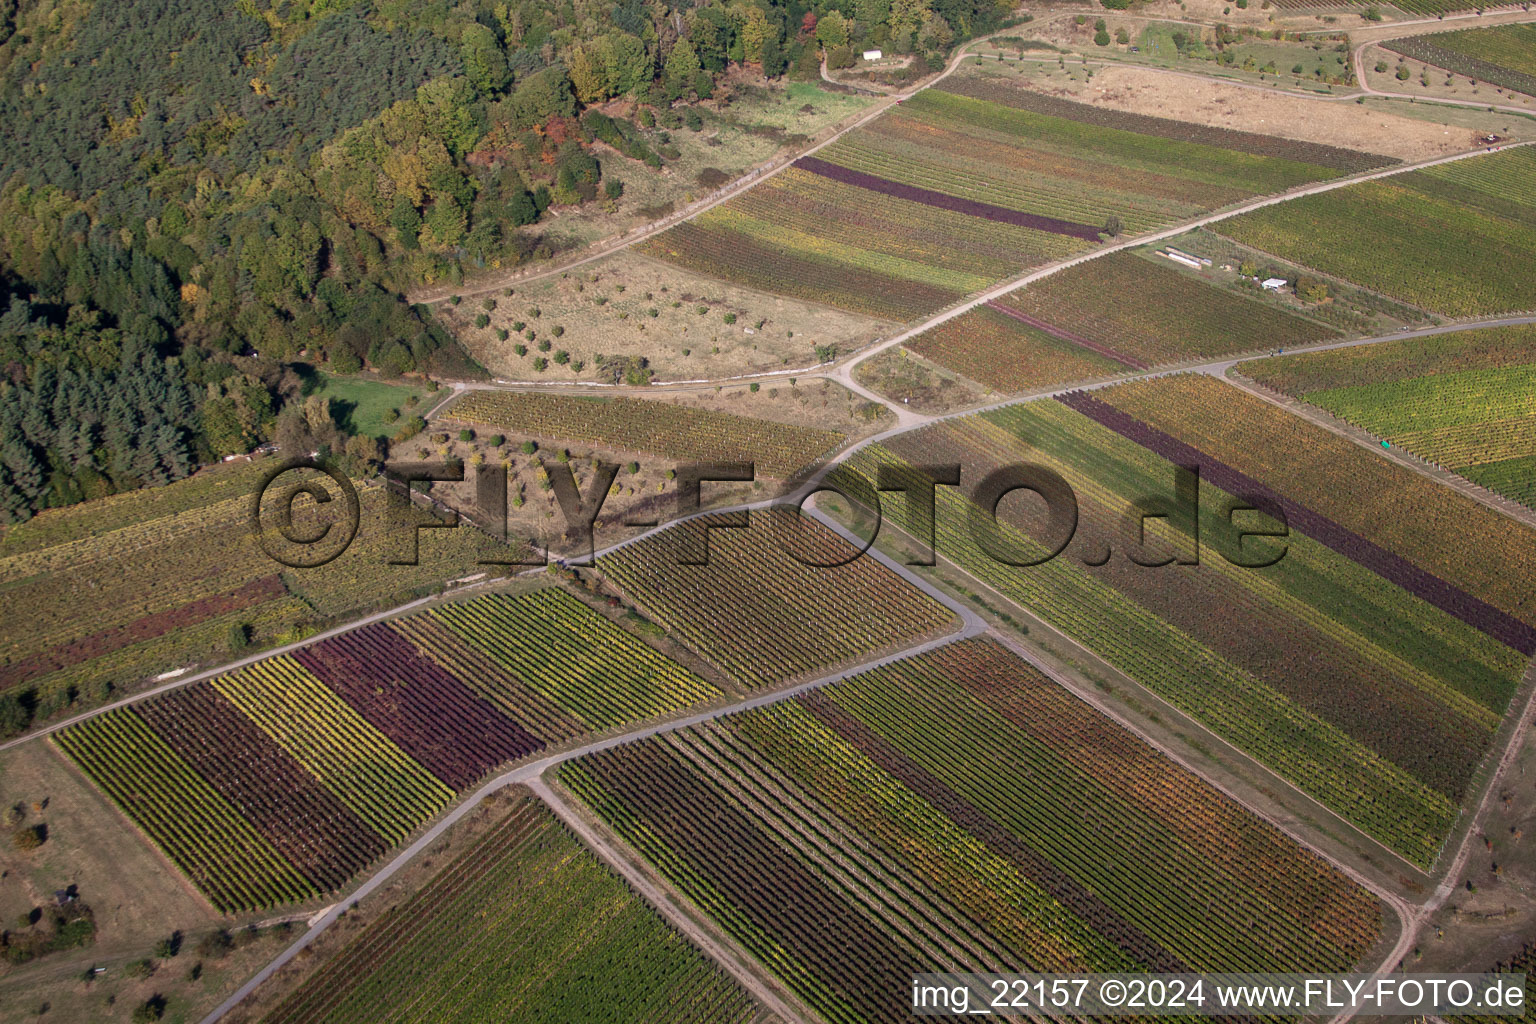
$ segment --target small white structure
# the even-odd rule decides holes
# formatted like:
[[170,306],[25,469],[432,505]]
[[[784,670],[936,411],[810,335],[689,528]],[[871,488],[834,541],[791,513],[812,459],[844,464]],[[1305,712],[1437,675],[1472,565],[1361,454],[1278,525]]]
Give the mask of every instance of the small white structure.
[[1277,278],[1269,278],[1261,282],[1261,287],[1266,290],[1279,291],[1287,283],[1285,279]]
[[863,51],[862,56],[865,61],[873,61],[882,59],[883,53],[879,48]]

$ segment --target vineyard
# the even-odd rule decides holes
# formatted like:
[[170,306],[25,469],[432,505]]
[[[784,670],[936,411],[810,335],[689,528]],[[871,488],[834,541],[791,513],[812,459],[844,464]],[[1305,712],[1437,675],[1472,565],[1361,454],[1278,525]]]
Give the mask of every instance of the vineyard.
[[249,528],[250,502],[271,462],[216,469],[181,482],[44,513],[8,532],[0,546],[0,573],[7,581],[5,608],[12,610],[0,659],[0,690],[21,692],[40,718],[97,703],[161,672],[229,657],[231,633],[238,630],[246,646],[267,646],[380,605],[399,603],[441,586],[441,579],[468,571],[485,554],[488,538],[470,529],[434,531],[417,566],[391,565],[383,492],[376,488],[360,488],[360,531],[349,550],[320,569],[292,573],[253,543]]
[[1126,971],[1347,970],[1369,950],[1380,928],[1380,905],[1341,874],[1052,683],[991,640],[961,641],[798,697],[566,763],[559,777],[653,865],[818,1013],[835,1023],[909,1020],[906,991],[913,973],[932,970]]
[[[1023,404],[926,428],[860,453],[858,466],[870,474],[881,462],[961,463],[973,481],[999,465],[1041,463],[1061,473],[1077,494],[1080,520],[1075,540],[1060,557],[1030,568],[1014,568],[983,553],[967,528],[967,501],[958,490],[939,489],[938,551],[1419,865],[1432,863],[1536,644],[1518,599],[1535,553],[1527,537],[1495,514],[1209,377],[1181,376]],[[1172,464],[1201,466],[1199,567],[1144,568],[1127,558],[1125,523],[1135,501],[1172,491]],[[1226,516],[1234,495],[1273,494],[1291,525],[1283,557],[1268,569],[1243,569],[1222,556],[1251,560],[1255,552],[1230,539]],[[1510,557],[1493,568],[1466,567],[1454,561],[1461,529],[1429,529],[1427,523],[1465,524],[1475,520]],[[1022,503],[1000,511],[1007,542],[1036,559],[1045,552],[1043,517]],[[1187,558],[1189,525],[1181,525],[1181,551]],[[1283,453],[1274,464],[1261,462],[1261,453]]]
[[1519,502],[1536,508],[1536,327],[1518,326],[1388,342],[1352,350],[1282,358],[1273,367],[1262,363],[1244,364],[1244,369],[1265,384],[1305,400],[1396,445]]
[[914,338],[908,345],[917,353],[999,391],[1055,386],[1188,359],[1207,358],[1260,349],[1294,347],[1338,336],[1333,329],[1285,310],[1277,304],[1211,284],[1159,262],[1125,252],[1099,258],[1052,275]]
[[513,433],[558,440],[589,443],[681,461],[753,461],[761,476],[785,478],[804,470],[841,446],[847,438],[841,433],[653,401],[618,398],[613,399],[503,391],[475,391],[458,400],[444,414],[445,418]]
[[[856,551],[824,526],[785,507],[752,512],[749,528],[730,528],[733,514],[702,516],[599,558],[598,567],[666,630],[746,686],[755,689],[829,669],[885,648],[907,645],[951,626],[950,612],[870,557],[854,557]],[[705,537],[708,544],[707,564],[682,564]],[[851,560],[834,568],[813,567],[798,559],[825,565]]]
[[905,347],[994,391],[1008,393],[1119,374],[1125,371],[1126,363],[1025,322],[988,304],[945,322],[906,341]]
[[[1478,5],[1471,0],[1393,0],[1392,6],[1410,15],[1421,17],[1430,17],[1476,9]],[[1274,7],[1286,10],[1336,10],[1342,6],[1353,5],[1363,7],[1370,6],[1363,0],[1308,0],[1272,0]]]
[[1059,102],[1047,111],[1024,109],[1036,103],[1028,94],[964,79],[916,95],[762,184],[639,246],[648,255],[747,286],[885,319],[908,321],[1036,265],[1092,248],[1116,224],[1126,232],[1149,230],[1262,193],[1275,192],[1386,161],[1368,155],[1244,133],[1201,130],[1152,117],[1129,122],[1092,107]]
[[353,631],[82,723],[56,734],[58,744],[221,910],[265,908],[335,890],[493,769],[594,731],[646,720],[721,696],[718,689],[662,656],[564,591],[548,589],[517,597],[491,595]]
[[525,790],[513,790],[508,805],[497,800],[498,822],[401,904],[390,909],[312,971],[262,1021],[266,1024],[429,1021],[487,1022],[580,1021],[724,1024],[754,1020],[757,1009],[745,991],[650,909]]
[[1529,95],[1536,95],[1536,27],[1527,23],[1489,28],[1471,29],[1410,37],[1383,42],[1384,48],[1470,78]]
[[[1450,317],[1536,309],[1536,280],[1526,269],[1536,258],[1536,152],[1528,147],[1440,165],[1383,180],[1366,182],[1272,206],[1221,222],[1216,229],[1237,241]],[[1339,224],[1351,225],[1348,232],[1338,231]]]

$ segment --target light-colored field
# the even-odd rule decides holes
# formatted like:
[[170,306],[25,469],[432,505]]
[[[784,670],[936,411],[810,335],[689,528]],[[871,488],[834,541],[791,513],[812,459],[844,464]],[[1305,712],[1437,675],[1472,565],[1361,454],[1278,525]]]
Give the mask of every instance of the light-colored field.
[[[887,332],[891,325],[859,316],[710,279],[627,250],[571,272],[515,287],[513,295],[437,307],[468,350],[497,377],[510,380],[601,381],[599,355],[646,358],[657,380],[718,380],[733,376],[803,368],[818,364],[817,346],[833,346],[840,355],[856,350]],[[567,351],[571,362],[559,365],[553,357],[559,350]],[[490,318],[487,327],[475,327],[475,318],[483,313]],[[541,372],[534,363],[540,356],[548,362]],[[505,342],[498,338],[498,329],[510,332]],[[527,354],[518,356],[516,345],[524,345]],[[484,301],[494,302],[495,309],[483,309]],[[547,340],[549,352],[538,348]]]
[[581,245],[643,225],[662,215],[656,209],[670,203],[680,207],[713,191],[699,180],[700,173],[711,168],[733,178],[774,156],[784,146],[815,136],[866,106],[874,98],[828,92],[811,83],[787,83],[765,87],[759,77],[755,82],[740,78],[718,92],[729,97],[724,104],[715,99],[700,104],[706,124],[698,133],[683,127],[668,130],[681,157],[667,161],[660,174],[603,146],[597,147],[604,178],[619,178],[626,187],[614,213],[607,212],[601,202],[564,210],[538,225],[558,246]]
[[[1361,105],[1287,95],[1135,67],[1101,67],[1086,81],[1081,66],[1074,70],[1070,62],[1065,72],[1053,65],[1019,67],[988,62],[983,68],[988,75],[1002,75],[1045,93],[1114,109],[1272,135],[1376,153],[1412,162],[1464,150],[1475,144],[1464,124],[1440,124],[1376,110],[1362,117]],[[1502,133],[1510,117],[1502,114],[1485,114],[1490,129]]]
[[972,382],[911,352],[906,347],[897,346],[859,364],[853,371],[859,383],[875,392],[924,414],[942,414],[981,403],[987,392]]
[[[167,997],[167,1019],[197,1019],[277,950],[266,930],[259,939],[242,929],[248,918],[221,918],[136,830],[129,826],[109,800],[82,779],[48,743],[33,743],[0,756],[0,807],[25,806],[24,825],[46,824],[49,836],[41,847],[26,853],[14,848],[8,828],[0,845],[0,920],[15,933],[19,917],[35,907],[53,908],[55,891],[77,885],[78,899],[90,907],[97,927],[94,944],[50,953],[23,965],[0,965],[0,1023],[35,1021],[42,1005],[49,1005],[45,1020],[76,1021],[126,1019],[134,1008],[156,993]],[[203,956],[197,947],[220,928],[228,928],[236,938],[234,947],[218,956]],[[155,946],[178,930],[184,935],[179,956],[157,959]],[[147,958],[155,967],[148,978],[133,977],[125,966]],[[83,980],[86,971],[96,965],[107,969],[91,982]],[[189,977],[194,962],[202,964],[199,979]]]

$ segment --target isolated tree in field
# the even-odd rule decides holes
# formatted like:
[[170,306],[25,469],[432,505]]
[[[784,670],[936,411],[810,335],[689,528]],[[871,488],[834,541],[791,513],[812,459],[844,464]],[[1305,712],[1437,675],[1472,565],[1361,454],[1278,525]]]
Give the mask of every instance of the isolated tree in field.
[[1112,237],[1118,237],[1122,231],[1122,224],[1118,216],[1111,214],[1106,219],[1104,227],[1104,233]]

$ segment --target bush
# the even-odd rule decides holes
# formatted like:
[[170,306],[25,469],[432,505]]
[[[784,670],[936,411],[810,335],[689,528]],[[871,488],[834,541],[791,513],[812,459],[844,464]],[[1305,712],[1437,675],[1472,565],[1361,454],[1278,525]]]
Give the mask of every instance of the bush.
[[504,436],[500,433],[491,435],[488,439],[488,444],[493,447],[500,447],[504,444],[505,440]]
[[737,321],[737,317],[735,313],[729,312],[723,315],[723,322],[728,325],[732,325]]
[[243,623],[232,623],[229,628],[227,642],[230,653],[238,654],[246,650],[250,642],[250,629],[248,625]]
[[470,442],[474,440],[475,434],[473,430],[468,428],[464,428],[459,431],[458,437],[461,442]]
[[541,339],[538,343],[537,347],[540,352],[549,352],[553,344],[547,339]]
[[484,313],[479,313],[474,320],[474,326],[478,329],[483,329],[489,326],[490,320],[489,316]]
[[537,451],[537,443],[531,440],[525,440],[521,446],[521,451],[525,454],[531,455]]
[[551,332],[554,337],[559,338],[565,333],[565,328],[560,325],[555,325]]
[[46,824],[39,824],[23,827],[13,832],[12,843],[17,850],[28,851],[37,849],[46,841],[48,833]]
[[521,343],[519,343],[513,346],[513,350],[518,357],[525,357],[528,351],[527,346]]
[[1297,295],[1307,302],[1320,302],[1326,300],[1329,296],[1329,289],[1326,282],[1309,276],[1300,276],[1296,283],[1296,289]]
[[567,365],[570,361],[569,353],[565,350],[561,349],[553,353],[553,361],[559,365]]
[[405,420],[401,428],[394,436],[393,440],[397,442],[403,442],[415,436],[427,428],[425,421],[421,416],[414,416]]
[[541,356],[534,359],[532,366],[535,372],[544,372],[548,366],[548,360]]
[[134,1009],[130,1018],[133,1024],[151,1024],[162,1019],[165,1013],[166,1001],[163,996],[155,995]]
[[221,958],[233,949],[233,940],[228,931],[221,929],[206,936],[198,942],[197,951],[202,957],[216,959]]

